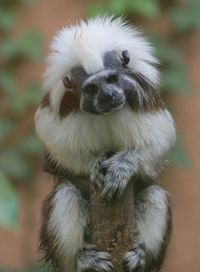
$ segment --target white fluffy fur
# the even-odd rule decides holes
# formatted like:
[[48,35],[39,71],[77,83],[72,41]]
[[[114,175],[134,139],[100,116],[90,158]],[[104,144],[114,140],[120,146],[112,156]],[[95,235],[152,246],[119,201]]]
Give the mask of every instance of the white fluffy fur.
[[47,147],[51,154],[56,158],[58,162],[62,164],[78,174],[83,173],[89,173],[89,168],[91,164],[96,158],[94,154],[99,154],[109,148],[117,151],[126,149],[134,146],[142,154],[144,163],[145,171],[149,171],[153,172],[158,163],[166,154],[174,143],[175,139],[175,130],[172,117],[167,110],[161,110],[157,112],[147,113],[142,114],[133,112],[127,107],[107,115],[94,115],[83,112],[73,112],[62,120],[47,108],[37,110],[36,117],[36,130],[41,139]]
[[86,225],[86,217],[83,213],[84,208],[80,200],[81,198],[75,188],[64,184],[58,188],[53,200],[53,208],[51,216],[48,223],[48,230],[56,236],[57,244],[62,260],[62,264],[65,269],[63,270],[68,272],[75,271],[76,261],[74,257],[77,255],[78,251],[83,245],[83,238],[84,228]]
[[46,92],[51,91],[56,93],[56,96],[52,95],[52,103],[54,106],[54,97],[57,102],[58,97],[62,96],[64,88],[61,83],[63,77],[70,76],[71,69],[76,66],[83,66],[89,74],[99,71],[103,68],[103,63],[102,58],[105,53],[111,50],[115,50],[119,55],[120,58],[123,50],[128,50],[131,57],[128,65],[129,69],[142,75],[153,85],[156,85],[159,81],[159,74],[154,65],[158,62],[152,54],[152,49],[150,45],[140,32],[131,26],[130,26],[121,18],[114,19],[111,17],[104,16],[106,17],[98,17],[94,19],[91,19],[86,22],[82,21],[77,25],[61,29],[55,36],[51,45],[52,52],[50,54],[47,59],[47,66],[48,68],[44,75],[44,81],[43,88]]
[[[136,202],[135,211],[135,221],[137,225],[138,234],[136,239],[139,244],[144,244],[147,250],[156,256],[157,256],[166,231],[166,225],[168,213],[167,209],[168,205],[167,206],[168,200],[168,193],[159,186],[151,186],[141,193],[141,197],[144,198],[144,202],[139,202],[138,208]],[[140,196],[137,197],[140,198]]]

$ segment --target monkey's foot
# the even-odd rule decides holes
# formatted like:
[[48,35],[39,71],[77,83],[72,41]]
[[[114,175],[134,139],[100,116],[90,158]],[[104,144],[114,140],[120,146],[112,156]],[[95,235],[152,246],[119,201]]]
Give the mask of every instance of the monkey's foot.
[[108,252],[98,251],[95,246],[89,245],[82,250],[79,256],[78,263],[78,271],[82,271],[81,272],[85,271],[94,270],[100,272],[107,272],[112,270],[113,266],[111,261],[111,257],[109,253]]
[[145,269],[145,251],[142,249],[138,247],[133,249],[127,253],[125,255],[123,261],[124,266],[124,270],[130,272],[143,272]]

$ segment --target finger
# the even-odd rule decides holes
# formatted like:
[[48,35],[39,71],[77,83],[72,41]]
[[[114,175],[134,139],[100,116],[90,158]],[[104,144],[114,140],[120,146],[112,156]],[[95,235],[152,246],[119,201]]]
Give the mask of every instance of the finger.
[[111,185],[107,184],[104,188],[101,194],[102,198],[110,200],[113,196],[115,193],[117,188],[113,187],[112,183]]

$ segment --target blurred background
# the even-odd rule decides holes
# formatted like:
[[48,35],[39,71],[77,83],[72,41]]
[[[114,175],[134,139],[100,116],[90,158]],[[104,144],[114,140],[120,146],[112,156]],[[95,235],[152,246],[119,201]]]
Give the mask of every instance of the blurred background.
[[156,54],[161,62],[162,80],[160,90],[167,105],[173,114],[177,128],[177,143],[170,155],[171,164],[160,179],[164,187],[170,191],[173,204],[174,230],[163,272],[179,272],[200,272],[200,140],[200,126],[199,122],[200,108],[200,0],[111,0],[105,1],[83,0],[58,0],[54,1],[44,0],[0,0],[0,146],[0,272],[31,271],[42,271],[37,264],[39,254],[37,250],[42,201],[49,191],[52,185],[47,175],[42,172],[42,155],[43,149],[34,132],[34,113],[42,95],[40,91],[41,78],[44,68],[44,57],[48,51],[48,46],[53,34],[64,25],[68,25],[75,22],[79,19],[105,12],[120,15],[124,15],[134,24],[143,30],[156,49]]

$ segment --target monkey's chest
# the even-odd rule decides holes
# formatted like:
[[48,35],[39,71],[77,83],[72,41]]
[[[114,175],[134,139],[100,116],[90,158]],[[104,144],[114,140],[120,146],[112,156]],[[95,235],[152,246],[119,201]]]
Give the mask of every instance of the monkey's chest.
[[76,172],[76,173],[87,172],[88,168],[97,157],[106,150],[119,151],[131,147],[139,146],[138,145],[142,138],[139,132],[137,124],[134,119],[134,116],[129,114],[126,110],[109,115],[103,116],[90,115],[86,113],[74,114],[62,123],[59,127],[60,132],[54,139],[54,144],[52,147],[52,151],[57,160],[67,167]]
[[118,150],[138,145],[142,140],[140,131],[137,120],[137,116],[128,110],[124,108],[123,110],[115,112],[109,115],[98,116],[89,114],[91,115],[81,113],[81,115],[75,115],[73,120],[73,124],[67,127],[66,135],[66,139],[68,143],[75,153],[80,151],[84,153],[89,150],[92,152],[97,152],[96,151],[111,147]]

